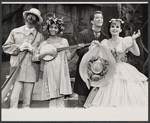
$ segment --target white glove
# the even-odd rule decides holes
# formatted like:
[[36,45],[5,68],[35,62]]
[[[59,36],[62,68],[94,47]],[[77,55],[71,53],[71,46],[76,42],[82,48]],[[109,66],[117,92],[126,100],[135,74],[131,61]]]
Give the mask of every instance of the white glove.
[[33,46],[29,43],[27,43],[27,47],[28,51],[32,52],[33,48]]
[[19,49],[21,50],[19,51],[23,51],[27,49],[27,42],[24,42],[24,43],[20,45]]

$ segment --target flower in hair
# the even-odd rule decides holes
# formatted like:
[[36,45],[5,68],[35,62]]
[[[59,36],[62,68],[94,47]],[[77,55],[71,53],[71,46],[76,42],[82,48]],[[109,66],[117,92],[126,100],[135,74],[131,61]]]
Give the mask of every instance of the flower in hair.
[[60,31],[63,31],[65,29],[63,25],[64,23],[63,18],[65,17],[63,17],[60,19],[58,19],[55,15],[55,13],[52,17],[48,17],[48,20],[46,21],[46,25],[43,26],[43,30],[44,32],[47,28],[48,30],[50,25],[51,26],[53,24],[57,25]]
[[114,21],[118,21],[123,24],[125,22],[121,19],[116,19],[114,18],[109,21],[111,23]]

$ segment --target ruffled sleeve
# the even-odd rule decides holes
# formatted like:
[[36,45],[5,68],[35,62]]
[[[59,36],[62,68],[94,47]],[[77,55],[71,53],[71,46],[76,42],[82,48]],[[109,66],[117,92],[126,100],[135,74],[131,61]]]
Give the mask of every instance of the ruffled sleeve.
[[64,48],[65,47],[69,46],[68,40],[64,38],[62,40]]
[[[68,39],[63,38],[63,42],[62,40],[63,43],[63,47],[68,47],[69,45],[68,41],[66,40]],[[64,51],[67,53],[71,53],[70,52],[68,49]]]
[[130,36],[126,36],[128,37],[123,38],[122,45],[122,52],[126,51],[127,53],[128,51],[133,45],[132,37]]
[[107,46],[108,48],[107,43],[107,39],[105,39],[101,41],[101,44]]

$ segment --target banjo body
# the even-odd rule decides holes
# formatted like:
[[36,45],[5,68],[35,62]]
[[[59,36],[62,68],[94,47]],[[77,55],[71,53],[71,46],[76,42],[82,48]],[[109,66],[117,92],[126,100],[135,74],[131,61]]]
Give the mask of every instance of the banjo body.
[[[55,51],[57,52],[57,50],[55,46],[51,44],[48,44],[44,45],[42,48],[41,46],[40,53],[41,54],[42,54],[46,52]],[[45,61],[49,61],[54,59],[56,57],[49,55],[45,55],[47,56],[43,57],[44,62]]]
[[[71,49],[79,47],[79,45],[74,45],[66,47],[57,48],[52,44],[47,44],[43,46],[42,46],[40,50],[40,54],[44,54],[43,53],[52,51],[59,52],[64,50]],[[45,55],[47,56],[43,57],[43,60],[46,61],[50,61],[54,59],[56,57],[49,55]],[[85,44],[84,45],[84,46],[88,46],[91,44],[89,43]]]

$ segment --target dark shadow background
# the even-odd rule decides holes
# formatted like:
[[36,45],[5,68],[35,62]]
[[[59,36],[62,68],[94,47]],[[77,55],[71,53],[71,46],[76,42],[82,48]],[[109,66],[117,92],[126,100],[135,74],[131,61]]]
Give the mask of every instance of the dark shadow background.
[[[58,18],[64,17],[65,26],[65,30],[63,34],[63,37],[67,38],[69,42],[70,46],[71,45],[77,44],[78,40],[77,40],[79,32],[86,28],[90,27],[89,17],[91,13],[97,10],[99,10],[103,11],[104,19],[104,23],[102,28],[103,32],[107,34],[107,29],[109,20],[112,18],[118,18],[123,16],[122,12],[123,8],[127,8],[127,9],[126,13],[131,13],[129,14],[133,15],[132,11],[130,12],[131,8],[141,15],[141,17],[137,19],[141,20],[141,24],[139,21],[139,25],[138,27],[134,21],[135,20],[130,20],[132,24],[139,28],[140,29],[142,29],[141,36],[141,40],[137,41],[140,48],[141,54],[141,56],[137,57],[131,55],[130,53],[128,54],[129,62],[136,67],[136,68],[147,76],[148,76],[148,62],[146,62],[146,61],[148,57],[148,52],[146,51],[148,48],[148,4],[6,4],[2,4],[2,40],[1,38],[2,43],[1,44],[3,45],[12,29],[19,27],[23,25],[24,25],[23,15],[22,15],[24,11],[28,10],[33,7],[39,9],[43,18],[44,22],[46,22],[48,16],[52,16],[55,13]],[[2,85],[5,80],[5,76],[9,74],[9,70],[10,64],[9,66],[10,55],[6,54],[1,50],[2,55],[1,68],[1,83]],[[78,59],[77,55],[70,61],[69,65],[70,71],[70,75],[72,78],[75,77],[76,63],[77,59]],[[36,27],[44,36],[46,40],[48,37],[48,33],[41,30],[44,24]],[[124,19],[125,21],[129,21],[127,15]],[[129,9],[127,5],[131,5],[130,6]],[[136,28],[133,29],[137,30]],[[125,28],[128,29],[128,27]],[[127,31],[130,32],[130,30]]]

